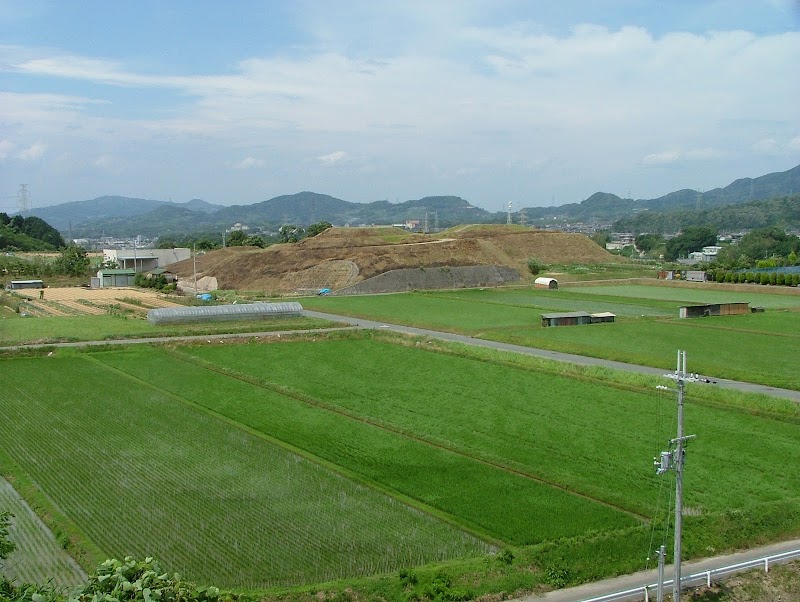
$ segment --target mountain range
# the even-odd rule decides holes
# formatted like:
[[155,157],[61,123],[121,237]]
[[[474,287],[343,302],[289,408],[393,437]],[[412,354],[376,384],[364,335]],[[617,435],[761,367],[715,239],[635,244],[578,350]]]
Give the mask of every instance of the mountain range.
[[[325,220],[335,225],[388,224],[417,220],[422,224],[427,216],[429,227],[446,227],[463,223],[505,223],[507,212],[490,212],[472,205],[465,199],[454,196],[434,196],[397,203],[381,200],[368,203],[354,203],[327,195],[307,191],[278,197],[254,204],[223,206],[196,199],[184,203],[111,196],[33,209],[29,213],[41,218],[71,238],[110,236],[147,236],[182,235],[195,232],[221,232],[239,222],[253,229],[276,230],[283,224],[305,225]],[[581,202],[549,207],[526,207],[511,214],[514,221],[519,223],[523,210],[526,223],[612,222],[619,220],[618,226],[629,230],[634,223],[629,220],[647,213],[649,218],[657,213],[682,213],[710,212],[719,207],[790,196],[800,191],[800,165],[787,171],[772,173],[754,178],[741,178],[724,187],[703,192],[687,189],[679,190],[654,199],[624,199],[613,194],[598,192]],[[676,224],[675,220],[661,220],[662,224]]]

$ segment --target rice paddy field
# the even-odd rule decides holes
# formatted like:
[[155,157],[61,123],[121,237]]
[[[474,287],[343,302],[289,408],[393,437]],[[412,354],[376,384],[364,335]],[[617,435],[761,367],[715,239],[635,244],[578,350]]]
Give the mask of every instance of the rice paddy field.
[[[144,346],[0,359],[0,470],[29,480],[49,504],[48,513],[62,515],[77,549],[83,542],[91,561],[114,555],[156,556],[164,566],[198,582],[239,589],[260,590],[392,574],[415,567],[471,567],[466,581],[490,584],[500,571],[495,564],[474,564],[505,547],[523,559],[514,578],[524,588],[546,583],[555,566],[577,580],[641,568],[655,529],[669,514],[669,477],[656,477],[651,462],[675,430],[674,396],[628,382],[561,374],[543,364],[381,333],[343,333],[266,343]],[[792,402],[777,402],[768,409],[699,398],[686,405],[686,431],[695,434],[685,479],[687,554],[741,545],[743,537],[763,541],[800,531],[800,473],[782,469],[800,463],[798,408]]]
[[[619,284],[562,288],[558,290],[521,288],[408,293],[357,297],[321,297],[302,301],[306,308],[470,335],[481,338],[674,370],[676,349],[686,349],[691,371],[717,378],[725,378],[793,389],[800,388],[795,359],[800,343],[800,294],[775,294],[750,287],[742,292],[641,285]],[[678,307],[686,304],[737,302],[741,301],[766,308],[764,313],[691,319],[678,319]],[[580,310],[592,313],[610,311],[618,316],[615,323],[573,327],[543,328],[540,319],[542,313]]]

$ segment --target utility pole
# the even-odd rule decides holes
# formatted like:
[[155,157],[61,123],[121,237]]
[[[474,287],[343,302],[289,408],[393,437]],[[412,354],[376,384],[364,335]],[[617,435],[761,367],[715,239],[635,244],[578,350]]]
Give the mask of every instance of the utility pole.
[[[683,415],[685,382],[697,382],[702,380],[695,374],[686,374],[686,351],[678,351],[677,360],[677,367],[674,374],[667,374],[663,376],[676,381],[677,387],[678,414],[677,419],[677,436],[669,442],[671,447],[670,451],[661,452],[660,457],[654,461],[659,475],[671,470],[675,471],[676,477],[674,556],[673,602],[680,602],[681,582],[681,547],[682,531],[683,491],[682,480],[685,457],[685,442],[696,435],[683,436],[683,429],[684,424]],[[659,589],[663,590],[663,571],[659,572]],[[659,385],[656,389],[675,391],[671,388]]]
[[511,200],[508,204],[507,211],[507,225],[511,225],[512,223],[512,214],[511,216],[512,208],[512,204]]
[[195,296],[197,293],[197,280],[196,257],[196,243],[194,243],[193,246],[193,272],[194,284],[194,288]]

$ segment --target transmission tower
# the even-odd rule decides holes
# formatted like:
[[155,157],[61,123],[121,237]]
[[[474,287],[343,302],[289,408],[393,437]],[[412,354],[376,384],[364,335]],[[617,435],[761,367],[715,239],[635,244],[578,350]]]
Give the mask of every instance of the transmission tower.
[[18,209],[20,214],[26,217],[30,209],[30,201],[29,194],[27,188],[27,184],[21,184],[17,199],[18,201]]
[[508,204],[507,211],[507,225],[511,225],[512,223],[512,217],[511,213],[512,209],[512,204],[511,200]]
[[519,224],[523,227],[527,225],[527,218],[526,213],[524,208],[522,208],[519,212]]
[[429,215],[427,210],[426,209],[424,217],[423,232],[425,234],[429,233]]

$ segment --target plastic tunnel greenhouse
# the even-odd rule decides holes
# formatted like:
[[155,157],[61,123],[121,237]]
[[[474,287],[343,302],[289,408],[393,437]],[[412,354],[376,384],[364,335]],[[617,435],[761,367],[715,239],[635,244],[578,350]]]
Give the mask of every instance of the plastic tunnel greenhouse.
[[152,324],[183,323],[192,322],[273,318],[296,317],[301,317],[303,309],[300,303],[294,302],[282,302],[280,303],[259,303],[207,306],[191,307],[175,307],[151,309],[147,313],[147,321]]

